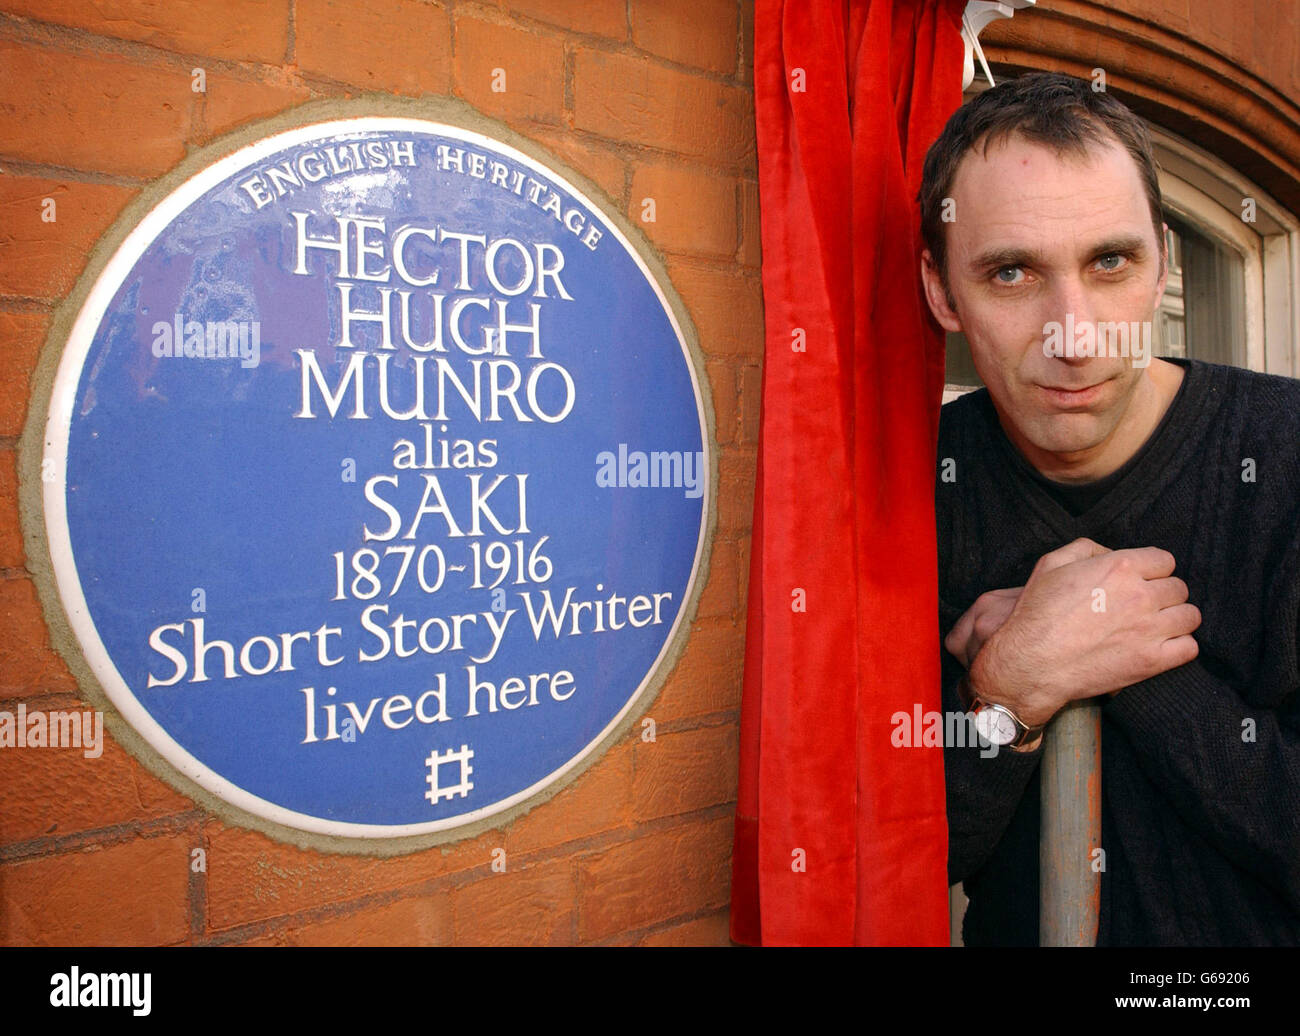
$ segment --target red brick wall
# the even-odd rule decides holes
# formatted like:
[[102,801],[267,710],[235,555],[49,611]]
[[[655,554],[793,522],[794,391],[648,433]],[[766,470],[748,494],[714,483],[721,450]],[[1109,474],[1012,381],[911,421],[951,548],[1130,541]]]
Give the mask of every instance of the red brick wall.
[[[220,821],[155,778],[109,738],[101,759],[85,759],[79,749],[0,749],[0,944],[725,943],[744,621],[762,345],[756,174],[750,74],[751,0],[228,0],[0,0],[0,710],[77,707],[78,687],[49,640],[24,551],[17,501],[16,451],[27,413],[31,377],[55,309],[69,293],[95,243],[131,198],[195,148],[236,127],[312,99],[373,92],[457,96],[533,139],[597,183],[658,247],[699,332],[716,410],[720,465],[719,522],[707,585],[685,654],[649,714],[657,723],[653,744],[634,732],[558,796],[508,826],[450,846],[384,860],[300,850]],[[506,849],[506,873],[490,869],[495,848]],[[506,69],[506,92],[490,89],[495,68]],[[56,200],[56,222],[41,220],[44,198]],[[206,93],[191,90],[195,68],[205,69]],[[647,197],[655,199],[655,223],[641,221]],[[204,849],[206,869],[191,867],[195,849]]]
[[1038,8],[991,24],[982,35],[987,57],[1004,72],[1036,68],[1089,77],[1095,67],[1105,70],[1109,88],[1144,117],[1188,139],[1234,167],[1292,211],[1300,213],[1300,50],[1300,4],[1291,0],[1040,0]]

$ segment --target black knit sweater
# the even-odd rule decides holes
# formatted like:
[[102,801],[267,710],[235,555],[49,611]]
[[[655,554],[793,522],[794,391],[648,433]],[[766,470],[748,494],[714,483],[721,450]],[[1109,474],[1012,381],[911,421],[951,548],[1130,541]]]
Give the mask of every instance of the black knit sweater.
[[[984,590],[1024,585],[1038,557],[1082,536],[1114,549],[1154,545],[1170,551],[1201,615],[1197,659],[1102,700],[1102,876],[1098,945],[1300,945],[1300,673],[1297,662],[1300,603],[1300,381],[1184,360],[1185,380],[1167,418],[1115,484],[1077,517],[1032,473],[1002,431],[986,389],[965,396],[942,408],[939,458],[956,460],[956,479],[937,483],[941,637]],[[979,748],[945,748],[950,847],[949,880],[963,882],[970,901],[963,932],[966,945],[1038,944],[1039,751],[980,758]],[[944,710],[961,709],[955,690],[962,667],[942,649]]]

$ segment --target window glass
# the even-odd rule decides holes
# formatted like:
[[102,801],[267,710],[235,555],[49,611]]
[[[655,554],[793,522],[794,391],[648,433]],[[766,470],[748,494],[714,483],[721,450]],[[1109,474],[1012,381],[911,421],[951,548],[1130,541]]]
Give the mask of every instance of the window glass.
[[1173,266],[1157,323],[1162,327],[1156,355],[1184,356],[1209,362],[1246,366],[1245,339],[1245,289],[1243,264],[1236,252],[1212,239],[1176,217],[1167,214],[1166,222],[1178,246],[1179,262],[1178,295],[1174,294]]

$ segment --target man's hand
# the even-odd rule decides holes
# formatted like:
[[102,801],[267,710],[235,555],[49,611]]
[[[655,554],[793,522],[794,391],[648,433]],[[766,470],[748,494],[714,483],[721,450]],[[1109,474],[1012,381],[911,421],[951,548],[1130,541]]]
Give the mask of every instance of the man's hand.
[[[1024,587],[994,589],[981,595],[959,619],[945,639],[945,648],[968,669],[986,640],[994,634],[1010,615]],[[1083,539],[1042,557],[1034,570],[1049,571],[1079,557],[1091,556],[1087,551],[1107,552],[1107,548],[1102,547],[1090,540]]]
[[[945,648],[969,670],[975,657],[986,640],[994,634],[1010,615],[1024,587],[994,589],[981,595],[959,619],[944,640]],[[1109,550],[1090,540],[1081,539],[1040,558],[1034,573],[1049,571],[1078,558],[1092,556],[1092,552],[1105,553]]]
[[996,632],[1011,614],[1024,587],[991,590],[981,595],[958,620],[944,640],[944,647],[968,669],[986,640]]
[[[1047,722],[1060,708],[1071,701],[1116,691],[1195,659],[1199,649],[1191,634],[1202,622],[1199,609],[1187,602],[1187,585],[1173,574],[1176,560],[1167,551],[1153,547],[1112,551],[1088,539],[1079,539],[1040,558],[1024,588],[986,593],[959,621],[946,643],[957,658],[962,657],[954,647],[967,652],[972,688],[986,700],[1007,705],[1030,727]],[[970,628],[959,642],[958,631],[968,619]],[[1009,601],[1010,614],[999,614]]]

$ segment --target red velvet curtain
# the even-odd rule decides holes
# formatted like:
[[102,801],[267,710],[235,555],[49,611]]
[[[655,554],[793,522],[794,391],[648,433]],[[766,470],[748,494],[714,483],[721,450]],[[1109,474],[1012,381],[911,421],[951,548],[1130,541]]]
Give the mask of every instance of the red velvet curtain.
[[749,590],[738,805],[733,863],[732,936],[738,942],[770,944],[947,945],[947,835],[941,749],[893,747],[891,716],[939,709],[937,582],[933,501],[937,423],[943,383],[943,340],[920,295],[918,193],[923,157],[961,95],[961,0],[757,0],[755,27],[755,82],[766,330],[761,426]]

